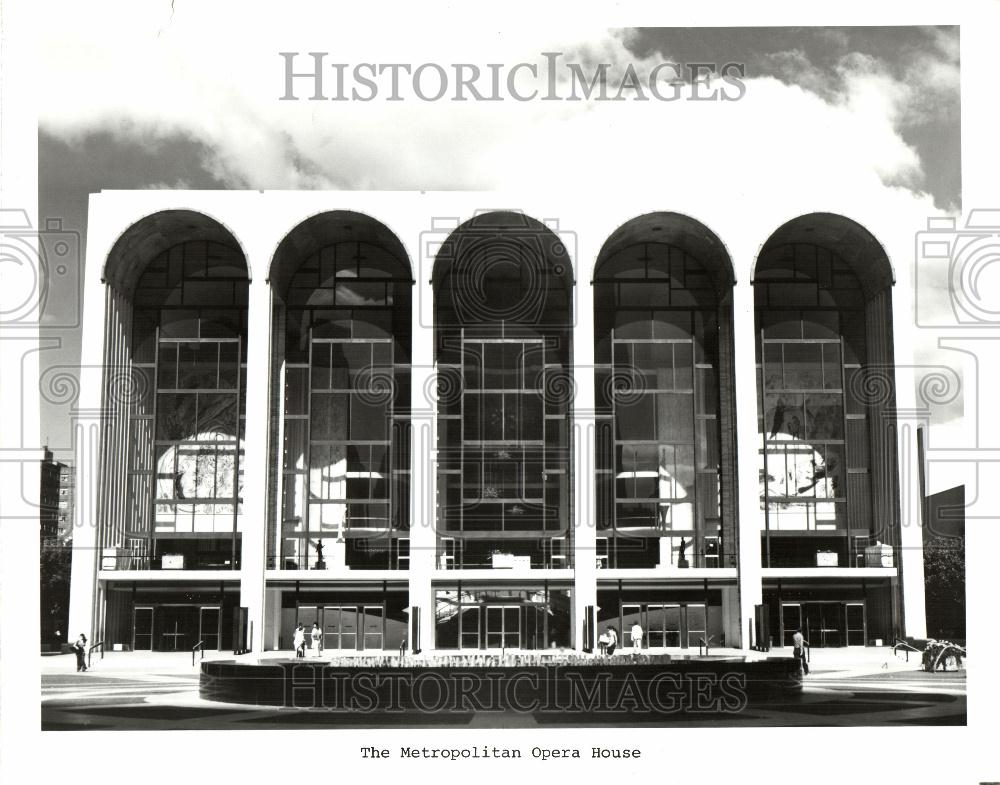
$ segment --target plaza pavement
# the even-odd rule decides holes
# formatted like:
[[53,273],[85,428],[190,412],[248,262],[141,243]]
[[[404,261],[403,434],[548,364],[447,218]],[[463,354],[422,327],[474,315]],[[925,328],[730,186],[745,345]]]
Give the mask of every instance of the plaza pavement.
[[[902,654],[894,656],[891,647],[867,648],[812,649],[810,659],[810,675],[844,678],[889,672],[919,671],[920,655],[911,653],[908,662]],[[197,657],[193,667],[191,652],[107,652],[103,658],[95,651],[88,673],[113,675],[124,674],[197,675],[201,657]],[[263,660],[294,658],[294,652],[289,650],[247,654],[235,656],[230,652],[205,652],[203,660],[233,660],[251,663]],[[75,673],[75,657],[68,654],[41,656],[41,671],[43,675]],[[764,652],[727,648],[712,648],[709,656],[730,656],[763,659],[770,657],[791,657],[793,653],[789,646]],[[666,651],[674,656],[697,656],[697,649],[671,649]],[[631,648],[617,650],[612,659],[626,660],[632,656]],[[371,657],[371,652],[338,652],[337,657]],[[531,654],[557,656],[568,652],[545,650]],[[432,659],[440,655],[407,655],[407,659]],[[325,652],[319,659],[329,659],[330,652]]]
[[[666,725],[689,727],[714,726],[784,726],[963,725],[966,721],[966,671],[931,674],[920,671],[918,656],[894,657],[890,648],[871,649],[828,649],[812,651],[810,675],[804,678],[802,693],[750,705],[733,715],[683,715],[639,718],[626,714],[618,718],[527,714],[509,711],[485,714],[472,712],[425,716],[410,714],[384,717],[217,703],[201,699],[198,692],[200,657],[192,667],[190,653],[108,652],[103,659],[95,657],[90,671],[76,674],[73,655],[45,656],[41,658],[42,730],[135,729],[309,728],[326,727],[378,728],[391,726],[520,728],[561,725],[567,726]],[[711,654],[751,657],[791,656],[791,649],[775,649],[766,654],[729,649],[713,649]],[[250,654],[234,658],[249,663],[262,659],[290,658],[293,652],[268,652],[263,655]],[[231,652],[207,652],[204,659],[234,659]],[[631,656],[628,650],[614,658],[626,660]]]

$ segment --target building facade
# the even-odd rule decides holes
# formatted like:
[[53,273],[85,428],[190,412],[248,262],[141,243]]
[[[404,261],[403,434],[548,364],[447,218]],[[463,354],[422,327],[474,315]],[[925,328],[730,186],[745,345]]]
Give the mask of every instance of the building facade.
[[865,645],[923,633],[924,612],[915,444],[905,412],[914,411],[907,271],[889,262],[913,241],[884,215],[855,215],[848,204],[819,205],[795,215],[780,215],[766,205],[691,205],[691,215],[639,194],[601,203],[592,199],[464,193],[143,192],[104,192],[91,197],[86,273],[83,378],[76,410],[77,494],[71,625],[124,650],[290,649],[294,625],[319,623],[327,651],[592,649],[600,629],[641,624],[652,649],[785,645],[800,627],[814,646]]
[[73,466],[55,460],[52,451],[45,445],[40,469],[39,521],[40,525],[39,620],[40,643],[43,651],[58,651],[66,641],[70,593],[70,572],[72,555],[70,547],[73,526],[72,513],[72,482],[76,480]]
[[73,535],[74,519],[76,470],[72,463],[61,463],[59,470],[59,493],[57,524],[57,538],[60,545],[65,546],[71,544]]
[[43,449],[40,471],[39,513],[40,531],[40,541],[43,547],[47,544],[54,544],[58,539],[60,516],[60,481],[65,465],[54,460],[54,455],[46,445]]

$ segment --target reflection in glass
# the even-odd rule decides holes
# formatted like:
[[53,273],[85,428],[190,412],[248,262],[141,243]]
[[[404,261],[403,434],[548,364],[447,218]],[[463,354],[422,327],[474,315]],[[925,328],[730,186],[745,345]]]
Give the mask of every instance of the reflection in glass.
[[[677,248],[661,243],[643,243],[625,248],[601,262],[595,277],[595,301],[605,305],[595,309],[595,332],[598,345],[609,336],[614,367],[596,369],[598,407],[609,413],[614,433],[597,439],[597,482],[598,528],[611,530],[610,567],[641,567],[722,566],[719,503],[720,474],[718,364],[718,296],[701,262]],[[607,464],[613,452],[613,467]]]
[[241,514],[244,396],[240,383],[245,375],[243,348],[246,338],[247,275],[242,255],[236,246],[204,241],[180,243],[149,262],[138,281],[133,298],[132,342],[135,373],[147,381],[148,394],[137,400],[130,413],[129,440],[128,517],[125,548],[149,556],[148,567],[161,568],[167,555],[187,569],[238,567]]
[[381,246],[353,241],[333,243],[300,261],[283,294],[285,324],[283,494],[279,565],[285,569],[405,569],[405,534],[408,529],[409,450],[405,446],[407,421],[397,410],[398,402],[408,399],[409,319],[410,276],[405,264]]
[[832,539],[812,540],[813,545],[796,546],[794,539],[770,540],[770,533],[795,532],[817,536],[825,532],[842,532],[841,538],[867,530],[870,523],[870,500],[868,496],[868,437],[864,403],[857,403],[849,393],[863,378],[864,370],[857,364],[859,346],[863,346],[864,317],[855,294],[861,286],[847,264],[827,251],[799,244],[771,250],[771,257],[762,257],[754,287],[757,310],[761,447],[760,490],[765,559],[774,554],[774,563],[795,566],[817,566],[817,551],[828,549]]

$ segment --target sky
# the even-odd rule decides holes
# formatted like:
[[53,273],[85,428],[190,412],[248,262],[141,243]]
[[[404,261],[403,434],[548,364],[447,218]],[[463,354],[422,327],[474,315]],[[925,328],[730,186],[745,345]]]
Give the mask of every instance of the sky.
[[[613,30],[517,25],[505,31],[427,26],[416,36],[406,24],[382,25],[369,34],[343,22],[334,5],[314,7],[308,25],[288,14],[268,23],[218,7],[179,2],[94,8],[76,3],[52,20],[45,33],[39,130],[40,217],[62,219],[64,229],[85,238],[87,194],[104,189],[161,188],[512,190],[548,187],[627,188],[630,177],[663,179],[698,203],[722,183],[755,184],[761,198],[788,199],[830,188],[849,188],[868,209],[892,210],[921,227],[929,215],[957,212],[961,207],[958,29],[954,28],[714,28]],[[713,107],[691,102],[390,102],[284,102],[280,51],[326,51],[337,62],[539,63],[542,52],[561,51],[568,62],[612,64],[609,80],[613,84],[630,62],[641,72],[662,61],[745,63],[749,99]],[[73,322],[77,304],[71,285],[51,291],[42,322],[53,345],[42,354],[42,371],[79,362],[79,329],[52,326]],[[70,448],[68,406],[43,401],[42,435],[60,455]],[[943,435],[961,421],[961,397],[932,411],[934,429]],[[947,363],[930,336],[918,343],[916,363]]]

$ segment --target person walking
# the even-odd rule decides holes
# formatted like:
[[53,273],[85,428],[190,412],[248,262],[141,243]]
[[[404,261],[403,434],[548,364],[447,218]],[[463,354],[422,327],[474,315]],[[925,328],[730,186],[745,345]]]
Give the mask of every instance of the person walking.
[[86,659],[87,639],[85,634],[81,633],[73,647],[76,659],[77,669],[76,667],[77,672],[82,672],[87,670]]
[[296,658],[304,658],[305,640],[305,633],[303,625],[300,622],[297,626],[294,632],[293,639],[293,646],[295,650]]
[[616,630],[611,626],[609,626],[606,633],[608,638],[607,649],[606,649],[608,656],[613,655],[618,643],[618,638]]
[[312,654],[313,656],[318,658],[320,655],[320,646],[322,635],[318,622],[314,622],[313,626],[310,633]]
[[630,637],[633,650],[633,654],[639,654],[642,648],[643,630],[637,619],[632,626],[630,632]]
[[809,675],[809,669],[806,648],[809,645],[802,634],[801,630],[796,629],[792,637],[794,650],[794,657],[799,660],[803,675]]

